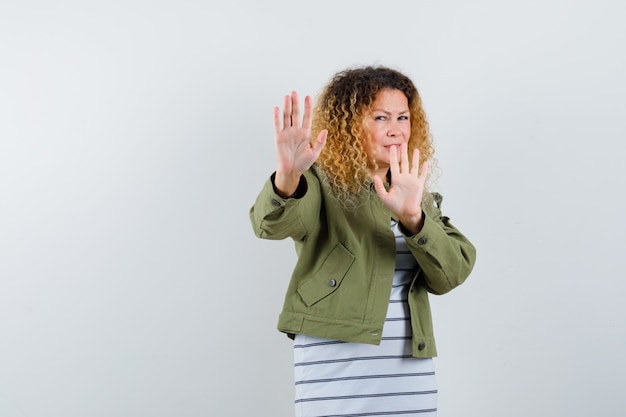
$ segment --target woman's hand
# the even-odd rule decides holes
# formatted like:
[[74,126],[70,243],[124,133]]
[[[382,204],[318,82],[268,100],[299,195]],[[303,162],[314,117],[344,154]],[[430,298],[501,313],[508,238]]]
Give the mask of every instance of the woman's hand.
[[419,150],[415,150],[413,154],[411,164],[409,163],[407,143],[401,145],[399,162],[396,147],[390,148],[390,159],[391,183],[388,191],[384,188],[383,180],[378,175],[373,178],[376,191],[384,205],[396,215],[403,226],[413,234],[418,234],[423,225],[423,214],[421,208],[421,203],[427,176],[428,164],[425,160],[420,169],[419,162]]
[[321,130],[314,144],[311,144],[312,100],[310,96],[305,96],[302,125],[300,125],[300,111],[297,92],[293,91],[290,96],[285,96],[281,127],[280,110],[277,106],[274,110],[275,142],[277,166],[274,184],[277,192],[283,196],[289,196],[296,191],[302,174],[311,167],[318,157],[326,142],[327,130]]

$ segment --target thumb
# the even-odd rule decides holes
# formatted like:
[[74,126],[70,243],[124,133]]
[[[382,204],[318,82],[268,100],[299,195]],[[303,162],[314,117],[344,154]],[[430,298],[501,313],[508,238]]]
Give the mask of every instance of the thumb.
[[312,146],[314,152],[315,152],[318,156],[326,143],[328,132],[325,128],[324,130],[320,131],[317,138],[315,142]]
[[379,176],[375,176],[373,177],[374,185],[375,189],[381,200],[385,198],[388,193],[384,186],[384,184],[382,180]]

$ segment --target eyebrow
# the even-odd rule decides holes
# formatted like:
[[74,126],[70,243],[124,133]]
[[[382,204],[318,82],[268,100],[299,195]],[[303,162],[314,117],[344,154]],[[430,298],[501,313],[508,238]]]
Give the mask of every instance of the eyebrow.
[[[377,112],[377,111],[383,113],[387,115],[391,115],[391,112],[385,110],[379,109],[372,109],[372,113]],[[411,112],[411,110],[407,110],[404,110],[397,114],[401,116],[406,114],[410,114]]]
[[[382,109],[372,109],[372,112],[376,112],[377,111],[382,112],[386,114],[391,114],[393,113]],[[410,113],[410,109],[409,109],[402,111],[397,114],[401,114],[401,115],[406,113]]]

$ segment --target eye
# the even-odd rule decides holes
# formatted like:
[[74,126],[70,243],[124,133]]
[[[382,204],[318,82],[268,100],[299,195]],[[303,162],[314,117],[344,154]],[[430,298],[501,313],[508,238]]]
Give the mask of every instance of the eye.
[[386,116],[382,115],[377,115],[379,116],[375,116],[374,120],[380,121],[384,121],[386,120]]
[[397,119],[399,120],[401,120],[404,121],[409,120],[409,117],[405,115],[401,116]]

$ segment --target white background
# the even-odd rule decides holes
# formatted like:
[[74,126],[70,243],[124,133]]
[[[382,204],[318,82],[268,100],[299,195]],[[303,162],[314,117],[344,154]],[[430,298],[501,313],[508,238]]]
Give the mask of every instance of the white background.
[[247,211],[274,165],[272,110],[291,89],[314,96],[336,70],[363,64],[386,64],[409,74],[420,90],[433,131],[441,175],[435,188],[444,194],[444,211],[478,248],[478,264],[466,284],[444,297],[432,297],[438,346],[439,414],[443,417],[506,416],[622,416],[626,403],[626,309],[622,300],[626,287],[624,142],[626,138],[626,5],[618,0],[436,1],[164,1],[0,1],[0,417],[221,416],[290,416],[293,406],[291,342],[274,328],[295,256],[290,242],[260,241],[253,236]]

